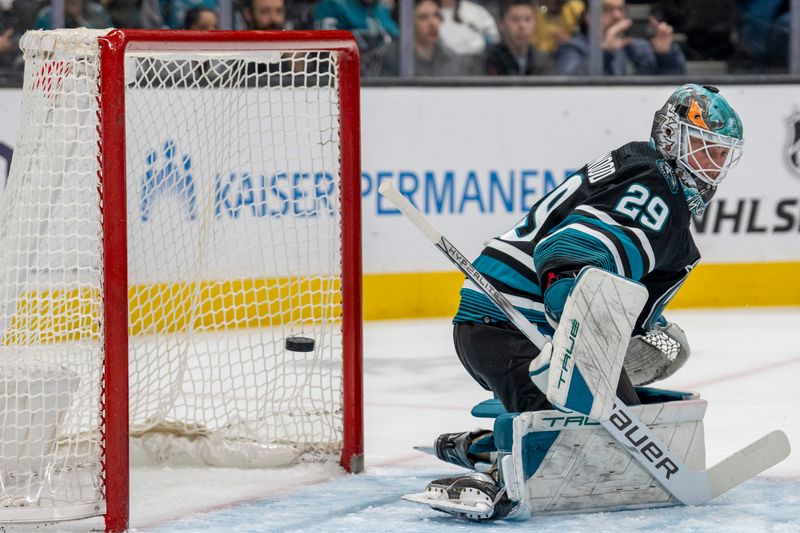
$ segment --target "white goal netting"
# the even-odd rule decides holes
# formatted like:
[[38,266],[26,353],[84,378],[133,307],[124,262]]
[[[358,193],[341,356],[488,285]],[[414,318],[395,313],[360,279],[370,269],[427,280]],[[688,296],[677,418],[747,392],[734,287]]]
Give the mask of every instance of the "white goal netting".
[[[232,466],[268,466],[338,455],[342,444],[341,219],[339,161],[339,112],[336,53],[283,50],[270,52],[131,52],[125,58],[125,92],[130,430],[134,455],[143,461]],[[22,516],[27,508],[33,518],[84,515],[101,512],[104,498],[103,419],[115,415],[104,408],[108,392],[104,386],[104,275],[102,226],[114,218],[103,214],[102,153],[98,107],[102,99],[121,96],[99,93],[99,31],[61,30],[27,33],[21,42],[26,62],[21,129],[0,214],[0,519]],[[286,350],[286,339],[295,335],[314,339],[312,352]]]

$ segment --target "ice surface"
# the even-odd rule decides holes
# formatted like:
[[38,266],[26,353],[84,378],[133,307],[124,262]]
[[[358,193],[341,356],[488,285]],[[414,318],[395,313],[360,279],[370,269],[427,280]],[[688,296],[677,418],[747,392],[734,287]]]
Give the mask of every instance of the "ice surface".
[[159,532],[193,532],[230,530],[240,532],[291,531],[358,532],[375,532],[472,531],[476,533],[526,531],[563,533],[574,531],[610,532],[627,531],[739,531],[743,532],[778,531],[796,532],[800,526],[798,512],[800,483],[795,480],[759,478],[701,507],[677,507],[650,510],[537,517],[526,522],[503,522],[472,524],[411,503],[397,501],[401,494],[417,491],[431,479],[442,474],[441,470],[412,468],[375,468],[373,472],[358,478],[350,477],[311,487],[282,498],[272,498],[195,516],[153,529]]
[[[684,328],[694,351],[686,366],[659,387],[698,391],[709,403],[705,421],[707,464],[711,465],[774,429],[784,429],[796,451],[783,463],[704,506],[652,510],[537,517],[525,523],[502,522],[478,525],[459,521],[435,511],[399,499],[402,494],[421,491],[429,481],[461,470],[412,449],[413,445],[429,445],[438,433],[478,427],[482,422],[468,415],[472,405],[489,397],[462,368],[452,348],[451,327],[448,319],[365,323],[364,375],[366,474],[346,477],[335,465],[304,465],[287,469],[264,470],[136,468],[132,473],[131,525],[139,531],[170,532],[228,531],[233,532],[310,531],[384,532],[451,531],[487,532],[517,530],[544,532],[603,531],[800,531],[800,308],[668,312],[667,317]],[[88,531],[87,523],[57,526],[62,531]]]

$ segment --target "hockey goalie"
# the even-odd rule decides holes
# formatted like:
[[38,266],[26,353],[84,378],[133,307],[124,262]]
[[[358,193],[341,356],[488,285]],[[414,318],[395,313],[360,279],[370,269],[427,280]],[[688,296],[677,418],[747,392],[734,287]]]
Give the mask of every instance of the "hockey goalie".
[[631,509],[706,502],[787,457],[789,444],[781,431],[771,433],[706,471],[703,426],[706,403],[695,394],[641,387],[671,375],[684,364],[691,353],[683,330],[665,319],[661,313],[701,257],[690,232],[691,214],[700,215],[742,153],[743,130],[740,118],[714,86],[685,85],[678,88],[655,114],[650,141],[628,143],[581,168],[537,203],[513,229],[489,241],[478,258],[471,264],[394,190],[381,189],[466,275],[453,331],[456,354],[470,375],[496,398],[475,406],[472,415],[494,419],[492,429],[439,435],[430,451],[442,460],[473,470],[470,474],[432,481],[423,492],[403,497],[462,518],[475,520],[524,519],[542,513]]

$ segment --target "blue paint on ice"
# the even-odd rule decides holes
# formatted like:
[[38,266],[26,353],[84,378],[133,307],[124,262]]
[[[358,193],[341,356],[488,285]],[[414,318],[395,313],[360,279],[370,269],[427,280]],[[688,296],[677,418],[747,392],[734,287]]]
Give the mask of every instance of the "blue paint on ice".
[[365,475],[348,476],[320,484],[308,486],[267,499],[239,505],[167,523],[148,530],[161,533],[214,532],[260,533],[277,531],[296,532],[339,532],[356,533],[393,532],[404,533],[433,531],[489,533],[515,531],[528,531],[560,533],[590,530],[594,533],[626,531],[690,531],[700,533],[769,531],[776,532],[800,532],[800,480],[795,478],[783,479],[759,478],[750,481],[704,506],[537,517],[525,522],[472,523],[458,520],[423,506],[399,500],[401,495],[421,491],[433,479],[454,475],[453,471],[438,471],[415,469],[375,469]]

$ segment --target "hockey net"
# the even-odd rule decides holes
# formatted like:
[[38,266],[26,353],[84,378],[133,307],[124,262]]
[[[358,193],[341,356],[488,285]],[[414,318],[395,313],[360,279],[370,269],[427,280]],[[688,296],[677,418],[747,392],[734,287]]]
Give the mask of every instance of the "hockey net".
[[[46,520],[104,514],[116,455],[128,453],[108,444],[121,429],[117,419],[127,403],[132,457],[145,462],[243,467],[263,467],[333,457],[357,471],[360,454],[360,308],[357,170],[357,121],[344,116],[343,96],[358,108],[358,72],[347,65],[349,45],[337,48],[343,37],[314,44],[307,34],[268,38],[222,31],[211,41],[189,32],[179,39],[152,32],[60,30],[26,33],[21,42],[26,64],[20,131],[0,212],[0,413],[3,435],[0,444],[0,520]],[[126,282],[127,303],[127,350],[109,341],[111,326],[119,326],[109,294]],[[108,379],[120,358],[127,360],[127,383]],[[125,189],[125,218],[113,205],[114,186]],[[314,340],[300,348],[287,349],[287,339],[300,336]],[[115,109],[124,111],[124,136],[115,129]],[[127,174],[114,185],[119,163],[123,156]],[[123,228],[128,239],[113,242]]]

